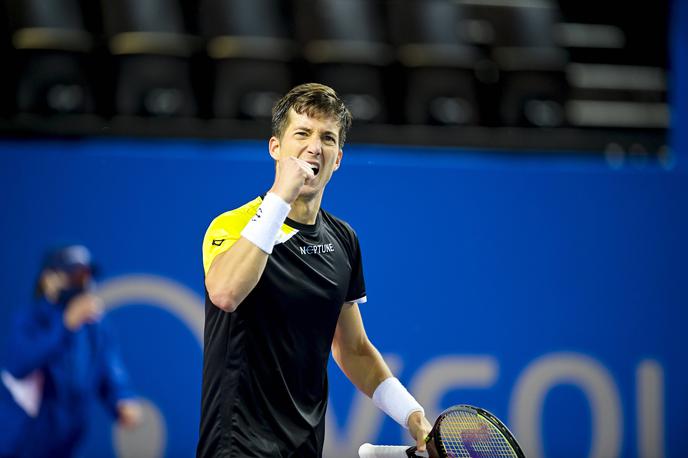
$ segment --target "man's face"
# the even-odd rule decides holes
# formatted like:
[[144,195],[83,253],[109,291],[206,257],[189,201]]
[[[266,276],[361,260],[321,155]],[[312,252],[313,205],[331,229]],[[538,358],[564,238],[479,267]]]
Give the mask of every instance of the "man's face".
[[58,302],[64,304],[68,304],[73,298],[89,289],[92,282],[92,278],[91,269],[79,267],[64,273],[67,279],[65,287],[58,293]]
[[78,267],[67,272],[68,283],[68,287],[74,289],[88,289],[88,288],[92,282],[92,272],[90,268],[86,267]]
[[60,303],[65,303],[77,294],[89,289],[93,282],[92,272],[90,268],[86,267],[78,267],[74,269],[64,270],[45,269],[41,276],[41,282],[43,293],[51,302]]
[[273,136],[270,140],[270,154],[276,160],[288,156],[296,157],[305,161],[312,165],[316,177],[302,189],[301,196],[313,196],[322,191],[331,178],[333,172],[338,169],[343,154],[339,146],[339,134],[340,128],[339,124],[335,119],[323,117],[314,118],[307,115],[297,113],[292,109],[289,113],[287,125],[280,140]]

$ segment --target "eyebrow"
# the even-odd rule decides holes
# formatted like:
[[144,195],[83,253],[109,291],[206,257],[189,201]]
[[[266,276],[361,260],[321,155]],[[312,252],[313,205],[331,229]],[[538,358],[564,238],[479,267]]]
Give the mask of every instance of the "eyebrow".
[[[308,127],[302,126],[296,126],[298,127],[294,127],[293,132],[300,131],[304,131],[309,133],[313,133],[313,129]],[[337,137],[337,134],[333,131],[329,130],[325,130],[324,132],[323,130],[323,134],[328,134]]]

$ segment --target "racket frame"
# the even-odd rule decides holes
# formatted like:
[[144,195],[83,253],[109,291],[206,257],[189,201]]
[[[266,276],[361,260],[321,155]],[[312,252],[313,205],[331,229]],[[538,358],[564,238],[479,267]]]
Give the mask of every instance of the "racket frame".
[[[525,458],[525,455],[513,435],[503,422],[487,410],[466,404],[463,404],[450,407],[441,413],[436,420],[430,433],[427,440],[429,448],[436,453],[439,458],[450,458],[447,453],[441,441],[441,436],[439,433],[440,426],[445,417],[451,413],[457,411],[468,411],[485,419],[499,430],[511,447],[518,458]],[[409,458],[417,457],[416,452],[416,446],[412,446],[405,452]]]

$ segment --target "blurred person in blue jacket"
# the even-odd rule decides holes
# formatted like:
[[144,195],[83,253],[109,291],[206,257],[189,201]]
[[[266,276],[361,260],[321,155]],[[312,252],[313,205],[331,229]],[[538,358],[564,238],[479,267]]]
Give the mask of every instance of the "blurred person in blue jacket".
[[36,302],[18,312],[9,333],[6,355],[0,368],[0,458],[47,457],[55,458],[72,456],[86,430],[91,403],[99,398],[122,426],[132,428],[140,422],[141,409],[129,385],[128,377],[103,317],[103,303],[93,292],[93,267],[89,250],[82,245],[71,245],[52,250],[47,254],[36,284]]

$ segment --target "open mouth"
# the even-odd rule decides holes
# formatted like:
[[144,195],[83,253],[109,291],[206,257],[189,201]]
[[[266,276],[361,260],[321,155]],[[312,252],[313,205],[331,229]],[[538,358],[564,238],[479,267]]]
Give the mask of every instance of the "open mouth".
[[314,164],[310,164],[311,167],[315,177],[316,176],[317,176],[320,170],[320,168],[319,166]]

